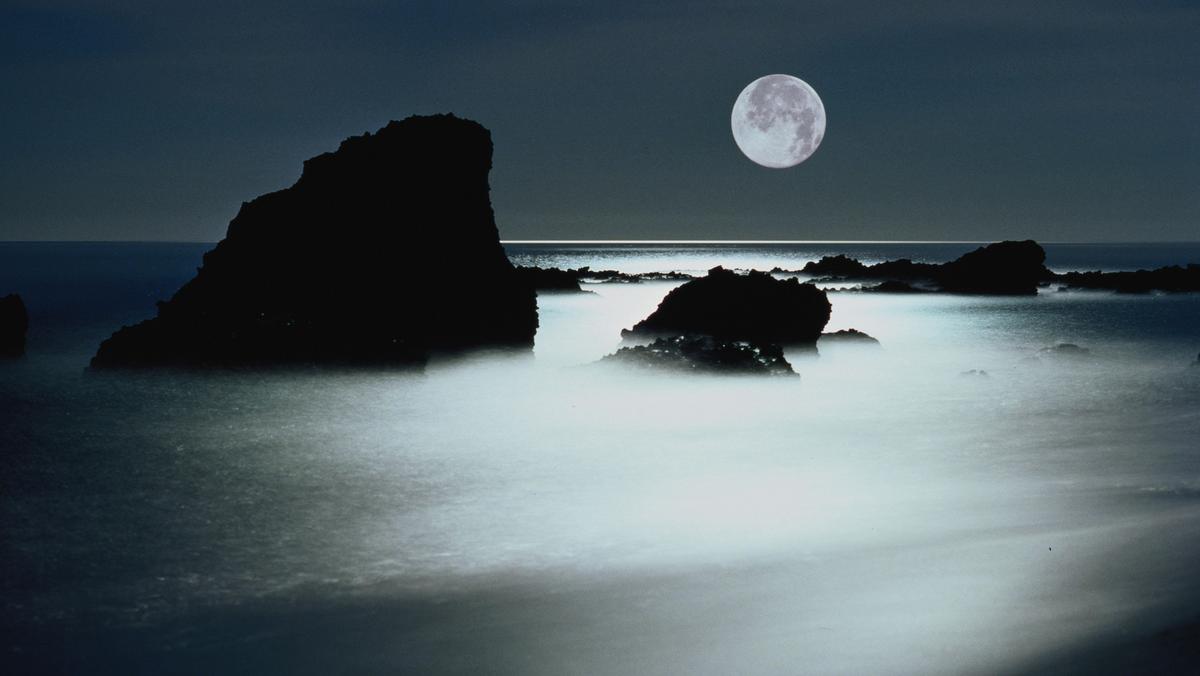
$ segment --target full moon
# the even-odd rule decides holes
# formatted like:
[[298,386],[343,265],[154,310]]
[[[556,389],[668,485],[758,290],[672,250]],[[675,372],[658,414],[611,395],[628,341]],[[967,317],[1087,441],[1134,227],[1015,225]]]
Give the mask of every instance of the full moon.
[[814,89],[804,81],[790,75],[774,74],[758,78],[743,89],[734,104],[731,117],[732,133],[737,146],[750,160],[768,168],[788,168],[803,162],[815,152],[823,138],[826,125],[825,109],[821,100]]

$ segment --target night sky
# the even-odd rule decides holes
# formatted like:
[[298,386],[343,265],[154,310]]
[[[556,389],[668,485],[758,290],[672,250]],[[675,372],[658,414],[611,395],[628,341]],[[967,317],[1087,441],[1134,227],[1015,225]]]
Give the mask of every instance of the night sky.
[[[336,147],[341,139],[416,113],[454,112],[490,127],[496,147],[491,183],[501,234],[505,239],[882,239],[989,240],[1018,237],[1054,241],[1194,240],[1200,238],[1200,2],[1188,0],[1142,2],[784,1],[449,2],[236,2],[172,3],[124,0],[103,3],[51,1],[2,5],[0,20],[0,239],[219,240],[242,201],[293,183],[304,159]],[[767,73],[792,73],[813,85],[826,104],[829,131],[812,159],[788,171],[761,168],[740,154],[729,133],[730,106],[747,82]]]

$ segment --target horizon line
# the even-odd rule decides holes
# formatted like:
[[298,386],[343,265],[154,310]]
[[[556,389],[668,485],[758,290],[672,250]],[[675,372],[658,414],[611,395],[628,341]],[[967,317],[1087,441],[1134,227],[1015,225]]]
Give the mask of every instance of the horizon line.
[[[770,245],[791,244],[986,244],[1013,240],[995,239],[973,240],[786,240],[677,240],[655,239],[651,240],[617,239],[547,239],[543,240],[523,239],[502,240],[500,244],[532,244],[536,245],[591,244],[738,244]],[[1103,244],[1107,245],[1126,244],[1163,244],[1200,243],[1200,240],[1114,240],[1110,241],[1098,240],[1034,240],[1040,244]]]
[[844,244],[851,243],[874,244],[892,243],[913,244],[934,244],[938,243],[957,244],[985,243],[995,240],[745,240],[653,239],[638,240],[634,239],[548,239],[542,240],[522,239],[502,240],[500,244]]
[[[608,245],[613,244],[646,245],[673,244],[696,245],[729,245],[882,244],[985,244],[1014,240],[1001,238],[977,240],[943,240],[865,239],[861,240],[845,239],[779,240],[679,239],[502,239],[498,242],[503,245]],[[2,239],[0,244],[52,244],[56,243],[97,244],[217,244],[225,238],[215,240],[169,239]],[[1041,244],[1070,244],[1103,245],[1138,244],[1200,244],[1200,240],[1043,240],[1026,238]]]

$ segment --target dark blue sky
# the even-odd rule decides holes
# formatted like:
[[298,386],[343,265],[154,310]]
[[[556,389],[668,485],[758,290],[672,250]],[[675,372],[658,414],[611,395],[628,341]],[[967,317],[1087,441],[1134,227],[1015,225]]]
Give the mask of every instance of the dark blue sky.
[[[499,1],[185,2],[46,0],[0,7],[0,239],[219,239],[243,200],[292,184],[304,159],[335,147],[340,140],[414,113],[455,112],[489,126],[496,145],[492,195],[502,235],[509,239],[891,239],[1200,240],[1200,1],[891,1]],[[759,75],[791,73],[814,85],[828,108],[828,136],[812,159],[790,170],[765,170],[741,156],[729,132],[729,110],[740,89]]]

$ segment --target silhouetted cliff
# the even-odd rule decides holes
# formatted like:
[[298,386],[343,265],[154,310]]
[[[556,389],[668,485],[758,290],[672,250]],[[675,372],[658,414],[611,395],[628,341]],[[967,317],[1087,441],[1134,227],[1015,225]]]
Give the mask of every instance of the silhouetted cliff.
[[[410,364],[423,362],[430,354],[493,346],[530,349],[538,322],[534,289],[516,273],[501,247],[488,192],[493,148],[489,132],[482,125],[447,114],[393,121],[375,133],[349,138],[336,151],[309,159],[295,185],[244,204],[229,226],[226,238],[206,254],[197,275],[159,308],[157,317],[119,331],[103,343],[92,361],[92,367],[186,366],[266,366],[286,364]],[[455,269],[472,271],[470,275],[453,275]]]
[[25,351],[26,334],[28,329],[28,315],[24,304],[20,296],[16,294],[11,294],[0,298],[0,358],[13,358],[22,356]]
[[712,336],[720,339],[749,341],[761,345],[775,344],[814,346],[829,318],[831,307],[825,292],[810,284],[801,284],[794,278],[780,281],[767,273],[754,271],[743,275],[716,266],[704,277],[687,282],[671,291],[652,314],[621,335],[628,337],[657,337],[687,334]]

